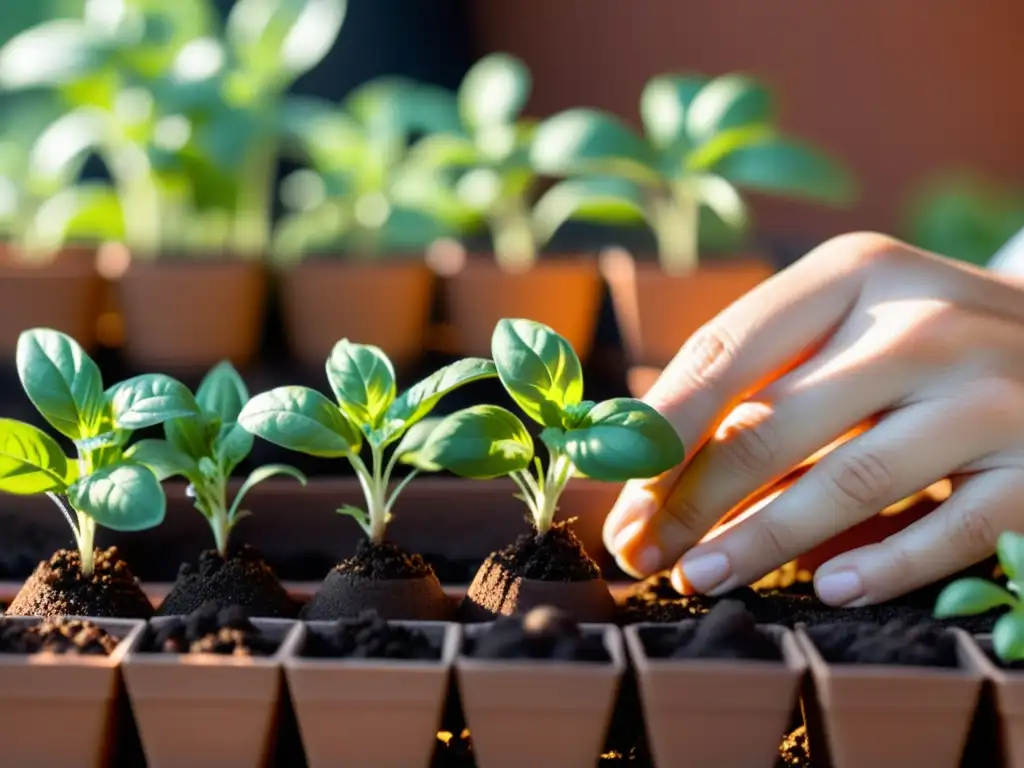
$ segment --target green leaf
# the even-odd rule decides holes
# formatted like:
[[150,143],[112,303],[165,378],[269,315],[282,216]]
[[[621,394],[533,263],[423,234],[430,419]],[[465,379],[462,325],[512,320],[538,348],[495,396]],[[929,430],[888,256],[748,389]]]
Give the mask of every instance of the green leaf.
[[738,190],[727,181],[721,177],[709,174],[700,174],[692,177],[688,183],[694,191],[697,198],[702,205],[707,207],[716,217],[730,229],[740,232],[745,231],[749,221],[747,208]]
[[1002,570],[1009,580],[1016,582],[1024,576],[1024,535],[1014,531],[1003,531],[997,540],[997,554]]
[[202,411],[217,415],[224,424],[236,421],[242,408],[249,398],[249,393],[244,381],[232,364],[228,361],[222,361],[213,367],[204,378],[196,391],[195,400]]
[[531,77],[526,65],[520,60],[505,53],[495,53],[482,58],[468,72],[461,83],[458,93],[459,111],[464,124],[474,130],[514,122],[524,107],[531,88]]
[[426,466],[437,466],[462,477],[486,479],[507,475],[515,471],[528,469],[534,457],[533,442],[524,425],[513,413],[501,407],[490,405],[479,405],[455,413],[445,418],[431,435],[419,453],[420,459]]
[[192,480],[199,474],[199,467],[195,460],[188,455],[175,448],[169,441],[160,439],[144,439],[129,447],[125,453],[125,460],[134,462],[147,467],[162,481],[174,476],[179,475]]
[[686,130],[696,145],[713,136],[727,130],[755,125],[770,125],[774,123],[773,99],[767,88],[752,78],[742,74],[732,73],[719,76],[708,82],[692,99],[686,114]]
[[349,93],[342,105],[345,111],[356,119],[372,137],[378,136],[386,140],[406,140],[410,133],[462,132],[454,94],[444,88],[418,83],[408,78],[397,76],[381,76],[363,84]]
[[270,464],[254,469],[245,480],[236,495],[228,512],[228,519],[235,519],[241,503],[245,496],[253,487],[271,477],[283,475],[289,476],[299,481],[303,487],[308,483],[305,475],[297,469],[289,465],[281,464]]
[[673,426],[652,407],[640,401],[629,398],[615,398],[601,403],[591,409],[580,428],[567,432],[564,439],[564,449],[576,467],[588,477],[611,482],[654,477],[681,463],[684,457],[684,447]]
[[163,426],[166,439],[178,450],[188,455],[197,461],[204,456],[209,456],[213,450],[212,446],[221,428],[220,418],[212,414],[199,413],[199,415],[170,419],[164,422]]
[[19,337],[16,350],[16,364],[22,385],[29,399],[49,424],[61,433],[74,440],[92,436],[103,411],[105,403],[100,371],[94,362],[74,339],[58,331],[47,329],[33,329],[22,333]]
[[1024,614],[1012,612],[999,617],[994,626],[992,634],[993,648],[998,657],[1006,662],[1012,662],[1024,659]]
[[94,33],[86,23],[73,19],[53,19],[33,27],[13,37],[0,50],[0,89],[11,90],[28,88],[61,86],[86,77],[103,63],[107,51],[101,38]]
[[28,424],[10,419],[0,419],[0,491],[20,495],[31,495],[49,492],[63,492],[68,485],[69,467],[67,459],[60,447],[53,439],[40,430]]
[[327,377],[340,407],[355,424],[372,428],[376,428],[396,395],[395,373],[391,362],[381,349],[372,345],[356,344],[343,338],[335,345],[326,362]]
[[387,441],[395,439],[407,429],[428,415],[431,411],[445,395],[468,383],[497,376],[497,370],[493,362],[480,358],[467,358],[442,368],[411,387],[399,396],[386,411],[384,428]]
[[570,409],[582,401],[583,391],[582,368],[578,357],[569,342],[543,323],[523,319],[501,319],[492,334],[492,353],[499,378],[507,391],[528,416],[544,426],[561,427]]
[[347,456],[358,452],[361,444],[360,433],[335,405],[319,392],[303,387],[286,385],[256,396],[247,403],[239,416],[238,423],[250,433],[276,445],[308,455],[326,458]]
[[443,133],[438,133],[425,136],[414,144],[408,154],[408,162],[411,167],[433,170],[443,170],[455,168],[467,169],[475,167],[480,161],[478,150],[470,139],[462,135]]
[[231,423],[222,425],[218,435],[213,444],[212,452],[218,463],[224,476],[229,476],[234,469],[247,457],[252,450],[254,442],[254,437],[235,421]]
[[426,471],[437,471],[441,468],[434,466],[420,465],[418,459],[419,453],[426,444],[430,436],[443,420],[443,417],[428,417],[419,421],[407,430],[394,450],[394,454],[398,457],[398,461],[416,466]]
[[642,183],[653,183],[660,180],[657,154],[640,136],[613,114],[589,109],[572,109],[545,120],[537,128],[531,148],[531,159],[538,172],[554,176],[588,174],[618,176]]
[[200,411],[193,394],[184,384],[164,374],[142,374],[115,385],[108,390],[107,395],[111,402],[115,424],[120,428],[136,430],[156,425],[168,420],[198,415]]
[[157,477],[149,468],[136,464],[120,464],[99,469],[90,475],[80,479],[68,489],[68,496],[73,507],[92,518],[98,524],[114,531],[131,532],[145,530],[159,525],[165,517],[166,497]]
[[708,82],[709,78],[705,76],[677,75],[664,75],[655,77],[648,81],[641,94],[640,111],[645,130],[653,145],[662,150],[672,146],[685,147],[687,142],[686,129],[686,118],[691,104],[695,97]]
[[537,200],[532,213],[537,239],[540,244],[547,243],[567,220],[576,219],[616,225],[643,223],[645,219],[645,201],[642,187],[627,179],[602,176],[563,180],[555,184]]
[[1013,595],[997,585],[985,580],[971,577],[957,580],[946,586],[938,596],[934,609],[934,617],[945,618],[974,615],[984,613],[1001,606],[1014,606],[1017,602]]
[[743,145],[726,154],[708,169],[737,186],[759,192],[820,201],[836,205],[846,205],[854,196],[854,184],[848,173],[829,157],[808,146],[780,137],[768,136],[759,141]]

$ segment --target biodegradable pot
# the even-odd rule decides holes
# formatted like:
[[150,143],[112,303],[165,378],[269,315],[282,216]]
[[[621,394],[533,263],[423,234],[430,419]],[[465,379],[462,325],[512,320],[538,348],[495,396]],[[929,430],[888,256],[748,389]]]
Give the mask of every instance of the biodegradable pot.
[[[781,662],[749,660],[651,658],[647,654],[641,634],[644,629],[670,627],[674,625],[643,623],[624,628],[626,648],[637,675],[650,748],[656,765],[665,768],[681,765],[711,768],[723,765],[773,768],[778,760],[779,735],[784,733],[794,707],[807,664],[791,631],[781,626],[763,625],[757,629],[773,639],[780,648],[783,658]],[[687,620],[675,626],[693,625],[697,621]]]
[[337,341],[343,337],[381,347],[397,368],[406,368],[423,355],[433,296],[434,274],[422,259],[406,260],[384,258],[370,262],[360,262],[329,260],[307,260],[282,274],[281,294],[283,319],[290,349],[302,365],[311,368],[321,367]]
[[97,322],[103,294],[103,282],[96,269],[94,249],[82,246],[67,246],[52,259],[37,265],[20,261],[11,246],[0,243],[0,356],[13,360],[18,337],[22,331],[35,327],[46,327],[64,332],[79,342],[86,351],[92,352],[96,345]]
[[910,765],[934,768],[956,768],[960,764],[984,678],[972,665],[968,637],[955,631],[960,667],[955,669],[903,666],[883,664],[831,664],[826,662],[802,627],[798,626],[795,638],[808,661],[813,683],[814,704],[805,707],[812,750],[827,750],[828,759],[823,763],[837,768],[903,768]]
[[450,669],[459,645],[460,627],[455,624],[439,622],[397,622],[419,629],[441,644],[442,656],[438,661],[346,658],[311,658],[301,656],[309,633],[330,632],[334,622],[308,622],[289,637],[284,659],[284,670],[296,715],[308,765],[313,768],[343,765],[356,765],[368,768],[411,768],[430,765],[449,687]]
[[[149,632],[138,634],[121,666],[148,766],[152,768],[181,767],[253,768],[267,765],[273,753],[282,676],[281,665],[289,633],[298,631],[297,621],[282,619],[251,619],[256,627],[282,644],[272,657],[251,657],[210,654],[182,654],[142,651],[143,644],[149,640]],[[176,617],[163,617],[150,620],[150,627],[158,628]]]
[[[612,662],[602,663],[523,659],[491,660],[458,655],[455,661],[456,678],[477,764],[482,768],[592,768],[598,762],[626,664],[621,635],[615,626],[596,624],[581,624],[580,631],[602,634]],[[485,630],[486,624],[465,626],[463,635],[471,637]]]
[[990,634],[971,637],[961,630],[955,630],[963,637],[967,663],[991,682],[994,691],[995,707],[999,723],[998,729],[1001,752],[1005,760],[1005,764],[1011,768],[1019,768],[1024,765],[1024,675],[1018,670],[1004,669],[991,660],[987,652],[992,650],[992,639]]
[[737,299],[772,275],[775,271],[769,263],[757,258],[743,257],[701,266],[691,274],[676,276],[667,275],[657,263],[639,262],[625,251],[611,251],[601,257],[601,271],[610,289],[613,306],[631,368],[629,386],[635,396],[642,396],[691,335]]
[[516,576],[492,554],[479,568],[460,607],[463,617],[469,621],[488,621],[498,616],[522,613],[543,605],[553,606],[571,613],[576,621],[596,623],[613,622],[616,612],[616,604],[607,582],[600,578],[581,581],[550,581]]
[[[3,764],[21,768],[58,766],[98,768],[110,764],[116,739],[116,702],[119,690],[119,665],[130,647],[145,629],[145,621],[82,617],[71,617],[91,621],[109,632],[122,635],[122,640],[110,656],[54,654],[0,654],[0,716],[4,725],[2,746]],[[7,621],[27,625],[39,624],[43,619],[32,617],[7,617]]]
[[365,611],[374,610],[382,618],[390,620],[445,621],[453,617],[453,605],[435,574],[418,578],[376,579],[332,569],[300,613],[304,620],[333,620],[341,618],[355,618]]
[[525,272],[511,272],[501,269],[492,256],[470,256],[458,272],[445,281],[445,292],[450,320],[454,327],[456,354],[490,358],[493,329],[502,318],[526,318],[546,324],[566,338],[583,361],[591,351],[601,300],[601,277],[595,259],[584,257],[541,259]]
[[266,296],[266,270],[260,262],[226,259],[208,260],[198,257],[152,262],[133,260],[118,281],[118,300],[124,323],[124,355],[134,369],[168,369],[173,371],[204,372],[222,359],[227,359],[237,366],[245,366],[254,359],[259,349]]

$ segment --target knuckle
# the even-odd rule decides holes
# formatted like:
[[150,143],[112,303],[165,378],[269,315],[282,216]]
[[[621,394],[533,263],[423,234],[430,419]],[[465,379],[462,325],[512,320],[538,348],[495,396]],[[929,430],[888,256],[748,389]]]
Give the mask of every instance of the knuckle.
[[670,365],[672,376],[681,376],[696,386],[702,387],[721,380],[730,367],[736,355],[737,343],[732,333],[719,322],[712,321],[701,328],[685,343]]
[[890,539],[883,543],[885,554],[883,559],[884,567],[881,571],[884,575],[885,584],[876,585],[882,591],[888,590],[891,584],[909,584],[915,582],[914,573],[918,570],[914,554],[902,545]]
[[957,513],[950,515],[947,534],[948,540],[954,543],[958,551],[972,558],[983,558],[992,552],[1000,532],[997,528],[993,515],[984,507],[972,506]]
[[853,271],[876,268],[880,263],[888,263],[894,260],[906,258],[914,253],[906,244],[888,235],[870,231],[857,231],[835,236],[814,252],[819,259],[833,264],[838,260],[844,261]]
[[778,430],[768,408],[759,404],[749,403],[737,408],[719,430],[715,439],[715,453],[729,466],[746,474],[758,476],[771,471],[779,448],[779,439]]
[[826,492],[835,505],[844,510],[857,511],[867,508],[880,510],[885,507],[893,485],[892,476],[884,462],[875,455],[870,453],[850,451],[834,457],[833,461],[823,461],[821,477]]
[[690,500],[679,498],[670,498],[664,509],[671,522],[676,529],[675,536],[692,545],[699,541],[715,521],[708,522],[708,515]]
[[753,544],[755,548],[750,551],[757,551],[759,561],[773,567],[782,564],[790,559],[792,543],[798,540],[791,529],[784,523],[769,516],[755,516],[755,523],[752,528]]

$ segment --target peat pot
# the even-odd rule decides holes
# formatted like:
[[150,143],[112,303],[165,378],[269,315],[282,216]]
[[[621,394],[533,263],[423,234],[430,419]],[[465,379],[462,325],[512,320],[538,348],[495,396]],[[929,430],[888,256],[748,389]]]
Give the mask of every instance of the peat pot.
[[992,635],[978,635],[966,641],[968,663],[984,676],[992,685],[998,725],[999,748],[1007,768],[1024,768],[1024,674],[1019,670],[1006,669],[996,663],[992,656]]

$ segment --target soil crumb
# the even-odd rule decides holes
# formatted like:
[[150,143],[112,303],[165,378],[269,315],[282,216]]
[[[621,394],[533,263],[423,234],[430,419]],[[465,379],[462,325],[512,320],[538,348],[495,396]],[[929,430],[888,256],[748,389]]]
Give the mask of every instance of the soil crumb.
[[504,659],[547,659],[568,661],[609,662],[611,658],[604,644],[602,635],[598,632],[583,632],[576,621],[567,612],[546,606],[536,608],[522,615],[500,617],[477,636],[465,639],[465,654],[477,658]]
[[175,653],[208,653],[241,656],[269,656],[275,652],[281,643],[266,637],[251,621],[245,609],[239,606],[222,607],[214,603],[209,603],[184,617],[172,617],[164,624],[153,629],[147,649],[152,652]]
[[648,655],[653,658],[692,659],[743,659],[773,661],[782,661],[782,655],[776,643],[757,628],[755,618],[741,601],[725,600],[720,602],[704,617],[696,620],[695,624],[679,627],[654,627],[641,630],[640,635]]
[[359,658],[421,660],[438,660],[442,657],[440,644],[434,641],[421,629],[388,622],[373,611],[366,611],[356,619],[341,619],[328,629],[308,627],[307,642],[302,655],[307,657],[324,658]]
[[824,659],[833,664],[876,664],[957,668],[958,662],[955,637],[943,627],[933,622],[915,622],[896,620],[882,625],[867,622],[824,625],[809,628],[807,632]]
[[501,565],[516,577],[553,581],[583,581],[602,578],[602,574],[598,565],[586,552],[582,542],[571,529],[568,521],[554,523],[546,533],[538,535],[534,532],[520,534],[513,544],[492,554],[491,559]]
[[111,655],[122,638],[109,633],[92,621],[63,618],[47,618],[31,626],[0,618],[0,653],[21,654],[47,653],[89,655]]

